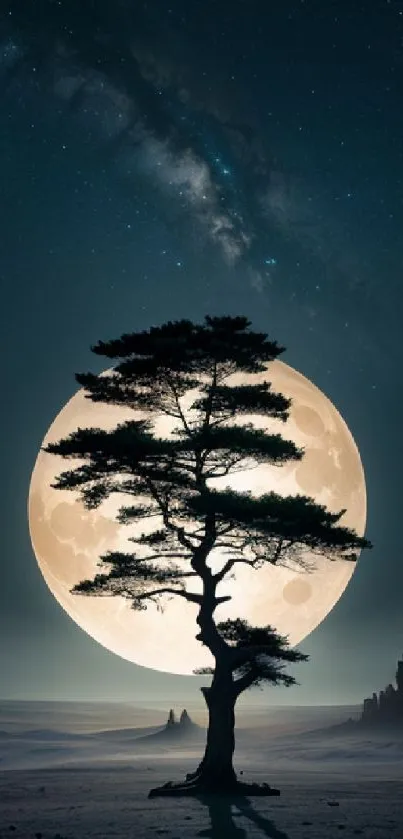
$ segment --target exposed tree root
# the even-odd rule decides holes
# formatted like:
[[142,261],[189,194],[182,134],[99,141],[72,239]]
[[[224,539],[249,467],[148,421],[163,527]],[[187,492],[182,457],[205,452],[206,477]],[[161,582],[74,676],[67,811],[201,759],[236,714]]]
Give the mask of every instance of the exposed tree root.
[[267,784],[247,783],[241,782],[236,780],[228,785],[223,786],[213,782],[202,781],[199,777],[195,779],[176,784],[169,782],[161,787],[155,788],[150,791],[148,797],[151,798],[165,796],[179,797],[182,796],[239,796],[243,797],[254,796],[280,796],[280,790],[271,787]]

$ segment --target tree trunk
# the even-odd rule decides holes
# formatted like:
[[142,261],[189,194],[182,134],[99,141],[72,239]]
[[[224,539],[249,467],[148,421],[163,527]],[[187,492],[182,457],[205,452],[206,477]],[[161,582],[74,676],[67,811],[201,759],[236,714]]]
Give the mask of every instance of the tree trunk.
[[225,691],[213,687],[202,689],[209,711],[209,722],[206,747],[204,756],[199,766],[195,772],[187,775],[185,782],[177,784],[169,782],[162,787],[152,789],[149,794],[149,798],[160,796],[201,796],[205,795],[242,796],[280,796],[279,790],[271,787],[266,783],[261,784],[240,782],[237,778],[233,765],[233,757],[235,745],[235,715],[234,710],[236,698],[231,690]]
[[214,656],[216,663],[211,687],[201,688],[210,714],[205,754],[197,770],[193,773],[187,775],[185,783],[179,784],[167,783],[163,787],[152,789],[149,794],[150,798],[163,795],[168,796],[216,794],[267,795],[278,795],[280,791],[271,789],[268,785],[245,784],[238,781],[233,767],[233,757],[235,746],[235,702],[239,694],[235,691],[232,672],[232,661],[226,644],[220,636],[213,620],[213,613],[219,600],[215,595],[215,582],[209,569],[205,568],[205,557],[197,560],[195,556],[192,565],[197,572],[200,561],[204,586],[204,597],[197,620],[201,632],[195,637],[208,647]]
[[201,785],[207,789],[219,791],[232,788],[236,783],[236,776],[233,766],[233,758],[235,747],[235,698],[230,690],[223,691],[216,687],[205,691],[204,693],[209,713],[209,721],[205,753],[202,761],[194,776],[200,781]]

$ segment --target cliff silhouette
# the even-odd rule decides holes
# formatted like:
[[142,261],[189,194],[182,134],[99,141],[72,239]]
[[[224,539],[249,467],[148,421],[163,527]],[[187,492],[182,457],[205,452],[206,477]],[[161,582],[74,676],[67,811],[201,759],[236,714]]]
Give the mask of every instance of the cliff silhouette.
[[362,724],[370,726],[385,725],[396,725],[403,727],[403,658],[397,662],[396,679],[396,687],[392,684],[387,685],[387,687],[378,694],[374,692],[371,697],[364,699],[362,714],[360,720]]

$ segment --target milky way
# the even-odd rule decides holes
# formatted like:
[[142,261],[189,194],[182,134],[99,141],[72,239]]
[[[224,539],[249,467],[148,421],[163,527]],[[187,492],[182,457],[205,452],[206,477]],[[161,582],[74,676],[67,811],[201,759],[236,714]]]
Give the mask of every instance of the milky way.
[[[357,699],[373,688],[374,649],[384,661],[385,644],[401,639],[400,489],[402,468],[401,324],[402,318],[403,133],[402,82],[403,7],[400,0],[340,0],[330,3],[319,0],[109,0],[2,0],[0,7],[0,156],[3,211],[0,236],[1,330],[6,356],[2,377],[3,412],[1,417],[3,493],[1,505],[4,563],[0,615],[2,672],[10,671],[10,691],[27,691],[27,661],[33,664],[31,686],[55,682],[66,696],[73,684],[64,659],[93,692],[96,652],[66,628],[36,579],[26,532],[21,524],[30,470],[46,428],[74,390],[74,370],[94,365],[88,347],[93,342],[179,316],[198,320],[207,313],[243,313],[287,347],[287,361],[326,392],[351,427],[361,452],[368,488],[370,539],[376,545],[333,614],[310,643],[317,690],[351,692]],[[99,684],[121,682],[123,670],[99,657]],[[133,697],[136,687],[129,671],[127,695]],[[375,683],[389,678],[388,664]]]

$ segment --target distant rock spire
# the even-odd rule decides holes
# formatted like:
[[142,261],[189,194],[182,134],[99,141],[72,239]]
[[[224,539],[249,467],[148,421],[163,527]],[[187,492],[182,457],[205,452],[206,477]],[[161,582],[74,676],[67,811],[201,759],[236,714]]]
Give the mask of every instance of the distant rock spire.
[[186,709],[184,709],[181,714],[180,717],[180,724],[182,727],[186,727],[193,724],[190,718]]
[[167,723],[167,727],[170,727],[175,725],[176,723],[175,714],[173,709],[172,708],[169,712]]
[[182,710],[178,721],[172,708],[169,712],[166,724],[166,729],[173,730],[178,732],[196,727],[189,715],[186,709]]

